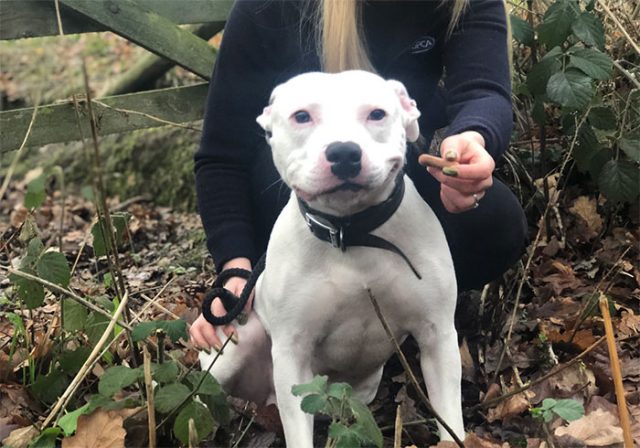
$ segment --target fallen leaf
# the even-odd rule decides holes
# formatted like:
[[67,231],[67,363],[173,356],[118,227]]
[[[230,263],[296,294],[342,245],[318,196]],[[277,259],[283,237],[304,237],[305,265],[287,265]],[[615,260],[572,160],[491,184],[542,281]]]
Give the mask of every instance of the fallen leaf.
[[570,423],[569,425],[556,428],[554,433],[556,437],[568,436],[581,441],[590,446],[606,446],[623,442],[623,430],[618,426],[618,418],[613,414],[602,409],[598,409],[585,416]]
[[488,410],[487,417],[487,421],[490,423],[497,420],[503,420],[520,414],[528,410],[531,405],[529,398],[531,392],[528,391],[512,396],[500,403],[494,408]]
[[586,225],[582,236],[588,240],[595,238],[601,232],[603,225],[603,221],[597,210],[597,204],[595,198],[590,198],[586,196],[580,196],[575,200],[573,206],[568,210],[572,213],[582,219]]
[[79,417],[76,434],[71,437],[67,437],[62,440],[62,448],[124,448],[124,443],[126,432],[123,427],[123,418],[113,411],[98,410],[89,415],[83,415]]
[[12,431],[9,436],[2,441],[4,446],[12,448],[27,448],[29,444],[34,438],[38,436],[39,432],[36,427],[31,426],[18,429]]
[[464,440],[464,444],[465,448],[498,448],[509,447],[509,443],[502,445],[480,437],[473,433],[469,433]]

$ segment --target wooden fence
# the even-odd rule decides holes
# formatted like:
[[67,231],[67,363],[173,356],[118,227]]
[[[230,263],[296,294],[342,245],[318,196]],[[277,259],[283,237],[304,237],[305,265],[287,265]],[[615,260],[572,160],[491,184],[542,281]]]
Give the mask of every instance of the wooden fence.
[[[217,52],[208,44],[207,39],[222,30],[233,0],[59,0],[60,17],[64,34],[110,31],[152,52],[156,61],[145,60],[130,69],[134,76],[142,76],[142,71],[158,63],[165,68],[178,65],[200,76],[205,82],[195,85],[108,96],[95,100],[95,107],[99,134],[104,135],[160,126],[165,122],[184,123],[202,119],[208,82]],[[4,40],[59,35],[59,29],[54,0],[0,0],[0,40]],[[37,146],[80,139],[75,107],[71,100],[54,104],[39,106],[26,146]],[[33,114],[33,108],[0,111],[0,153],[18,149],[25,137]],[[193,25],[187,29],[178,25]]]

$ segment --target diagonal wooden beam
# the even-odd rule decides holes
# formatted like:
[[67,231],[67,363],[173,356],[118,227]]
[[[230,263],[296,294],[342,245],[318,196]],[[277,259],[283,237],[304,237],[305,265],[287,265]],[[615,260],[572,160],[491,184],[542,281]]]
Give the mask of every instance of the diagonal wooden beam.
[[205,79],[209,79],[212,71],[215,55],[214,50],[206,41],[179,27],[166,18],[129,0],[110,0],[106,1],[86,0],[61,0],[62,4],[104,26],[113,32],[141,46],[154,53],[167,59],[200,76]]
[[[54,4],[54,0],[0,0],[0,40],[4,40],[57,35],[58,29]],[[175,24],[195,24],[213,22],[225,22],[234,0],[135,0],[136,4],[143,8],[149,9],[166,18]],[[89,32],[109,31],[104,25],[86,20],[86,17],[72,10],[63,10],[61,14],[66,34],[73,34]]]
[[[100,135],[104,135],[160,126],[165,126],[167,122],[178,123],[186,123],[202,119],[207,92],[208,84],[204,83],[191,86],[162,89],[139,93],[101,98],[97,100],[104,105],[98,103],[94,105]],[[40,107],[27,142],[27,146],[40,146],[51,143],[73,141],[81,138],[77,122],[75,109],[72,102],[68,101],[62,103]],[[33,107],[0,112],[0,154],[18,148],[25,137],[33,111]],[[81,120],[85,120],[84,133],[85,137],[89,137],[89,129],[86,125],[86,106],[80,103]]]

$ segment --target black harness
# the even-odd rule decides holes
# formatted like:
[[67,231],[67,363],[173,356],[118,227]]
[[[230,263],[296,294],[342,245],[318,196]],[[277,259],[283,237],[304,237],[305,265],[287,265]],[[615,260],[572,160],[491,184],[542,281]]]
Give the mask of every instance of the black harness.
[[[344,252],[349,247],[371,247],[390,251],[400,256],[407,264],[418,279],[422,278],[419,273],[402,250],[392,243],[371,233],[387,221],[396,211],[400,205],[404,196],[405,186],[402,172],[397,177],[394,188],[389,198],[381,203],[349,216],[340,217],[324,213],[313,209],[306,203],[298,198],[298,204],[301,212],[312,234],[321,240],[329,243]],[[228,269],[221,272],[214,283],[213,287],[205,296],[202,306],[202,314],[208,322],[215,326],[230,324],[243,310],[260,274],[264,271],[265,263],[265,256],[263,255],[252,271],[241,269]],[[230,277],[240,277],[248,279],[239,298],[222,286]],[[228,314],[221,316],[215,316],[211,311],[211,304],[216,297],[220,298]]]

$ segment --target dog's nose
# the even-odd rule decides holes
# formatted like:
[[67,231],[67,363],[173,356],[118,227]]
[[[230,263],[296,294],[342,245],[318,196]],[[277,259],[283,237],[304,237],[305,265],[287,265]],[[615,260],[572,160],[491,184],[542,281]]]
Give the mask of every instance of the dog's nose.
[[359,145],[353,142],[333,142],[327,146],[325,154],[326,159],[331,163],[331,172],[340,179],[344,180],[355,177],[360,173],[361,167],[362,150]]

